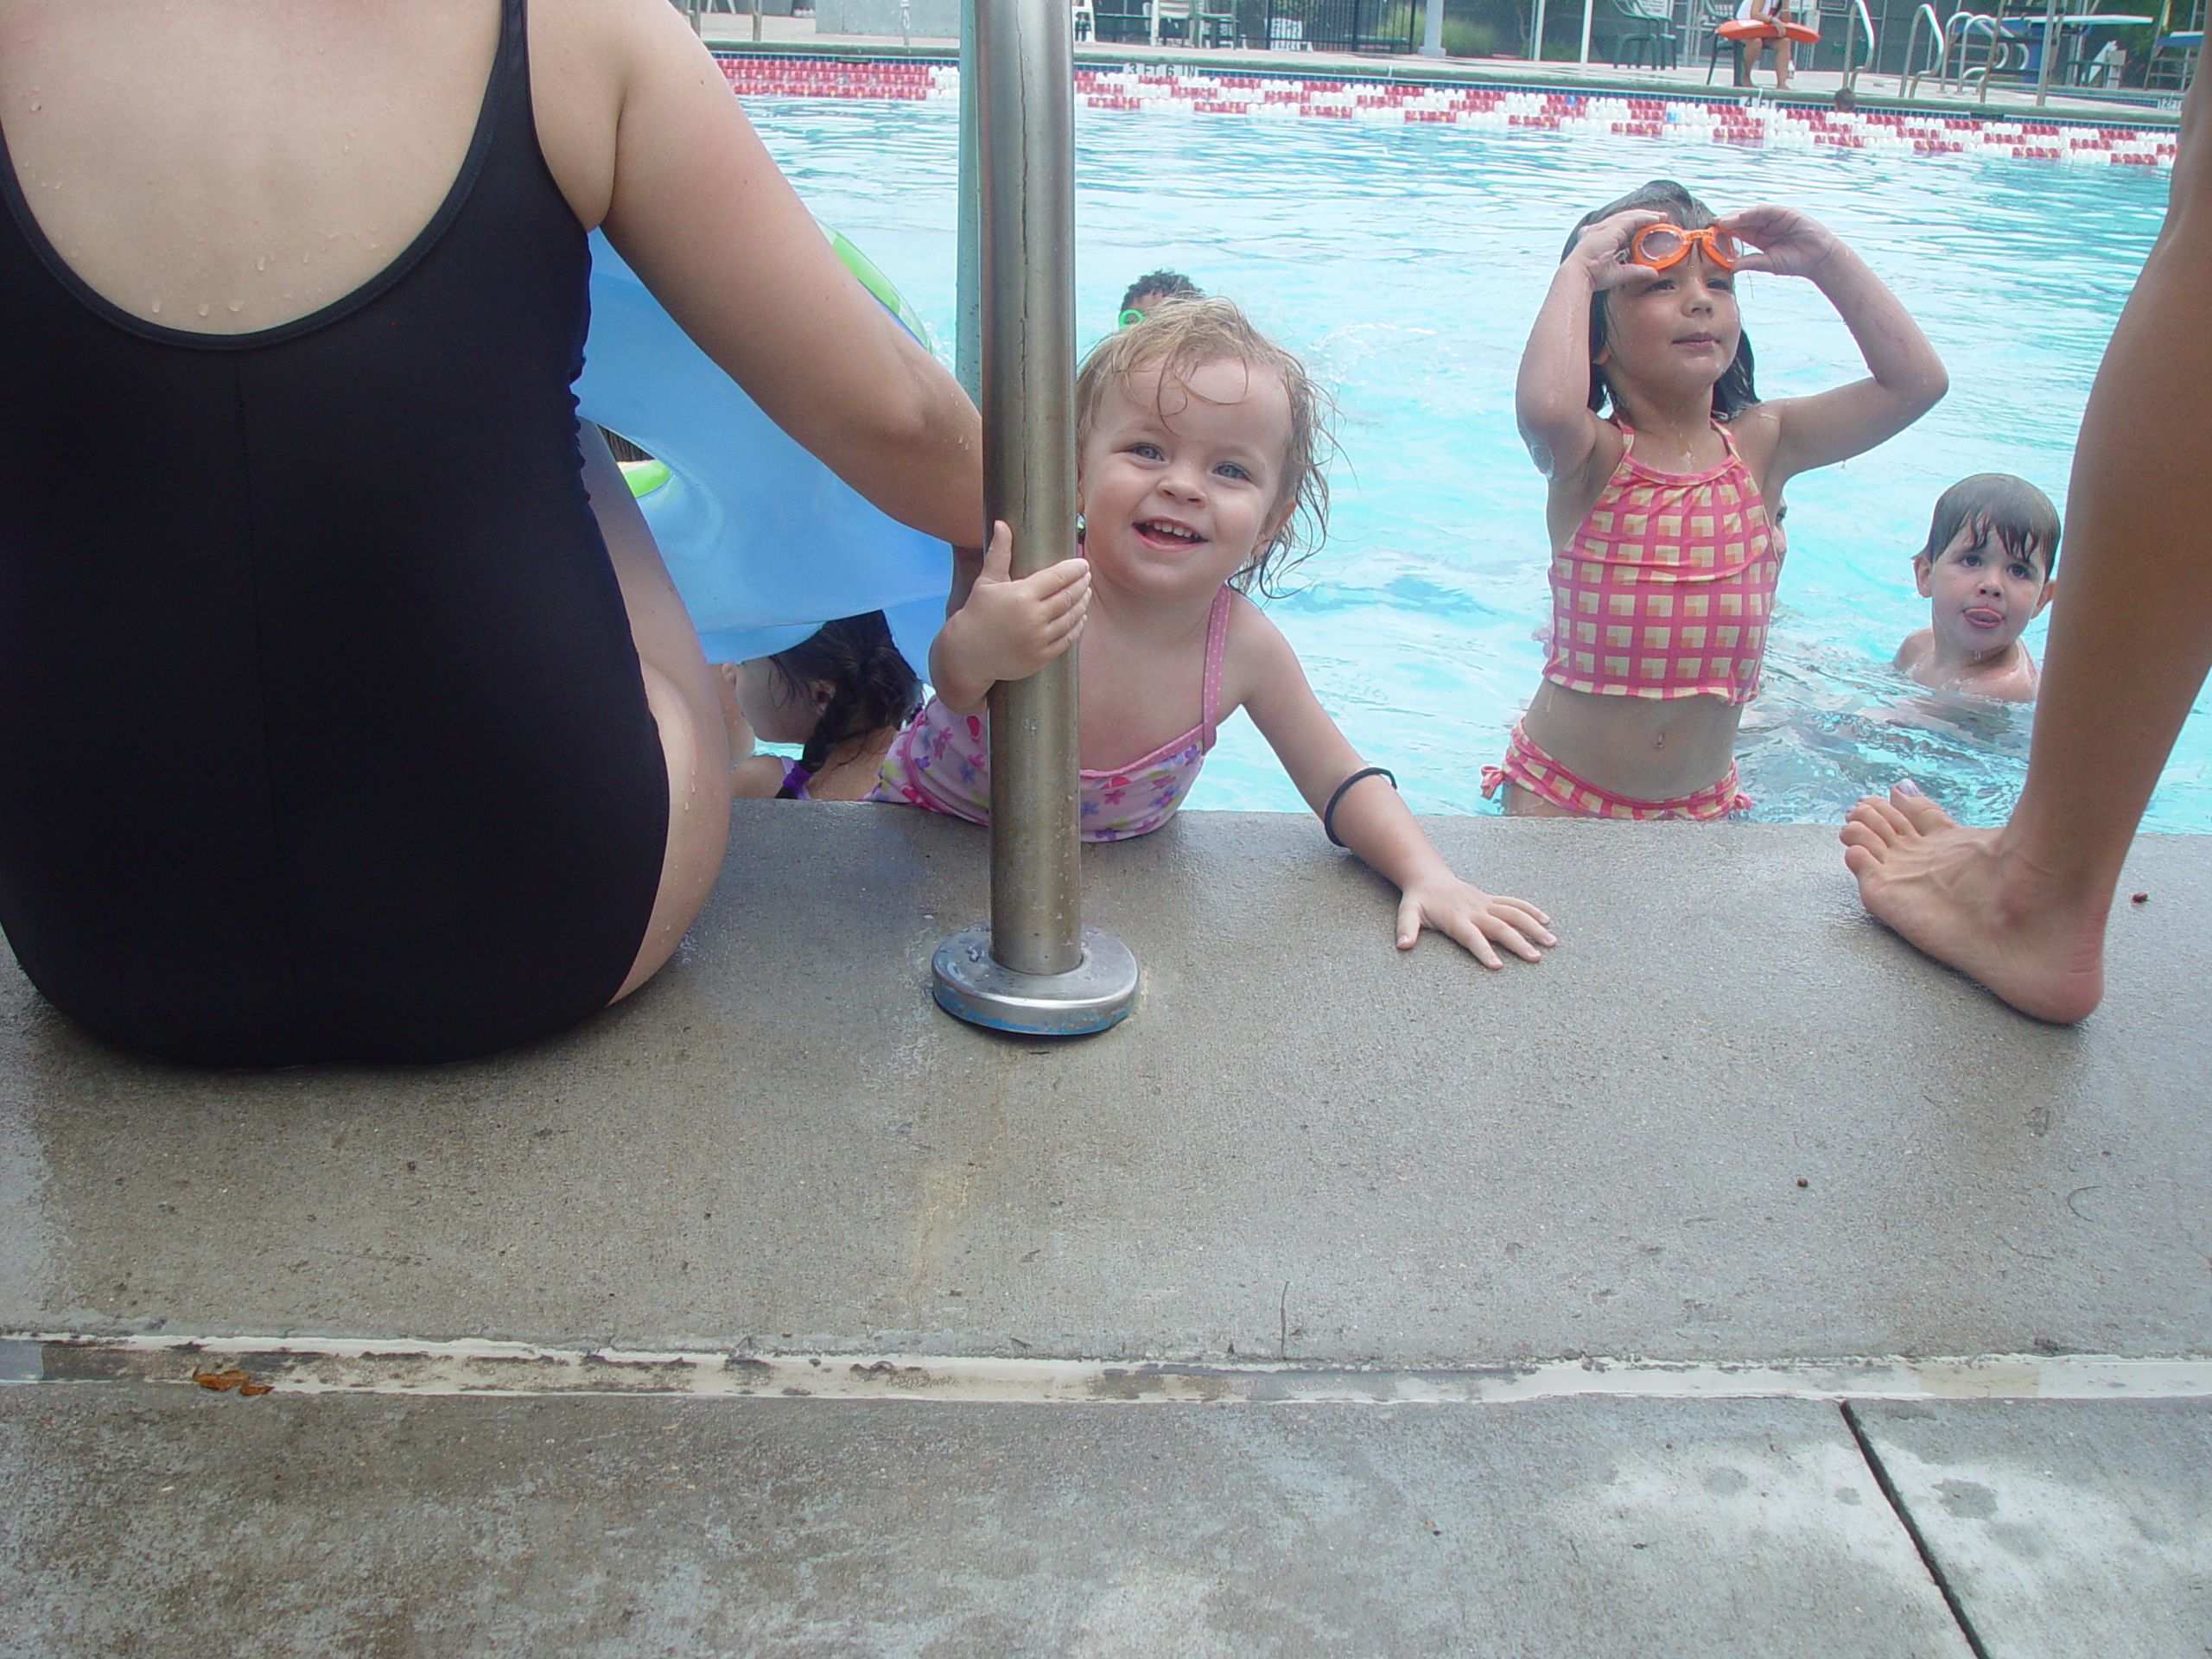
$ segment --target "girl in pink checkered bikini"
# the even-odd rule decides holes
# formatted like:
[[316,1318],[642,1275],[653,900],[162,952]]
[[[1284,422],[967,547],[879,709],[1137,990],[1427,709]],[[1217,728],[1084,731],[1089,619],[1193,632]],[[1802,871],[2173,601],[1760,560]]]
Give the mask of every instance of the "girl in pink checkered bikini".
[[[1895,296],[1848,247],[1813,219],[1786,207],[1763,205],[1717,219],[1679,183],[1656,180],[1579,222],[1535,322],[1521,365],[1516,398],[1520,431],[1548,483],[1554,626],[1543,678],[1499,766],[1484,771],[1484,793],[1504,790],[1508,813],[1627,818],[1719,818],[1750,804],[1737,791],[1732,746],[1744,707],[1756,692],[1784,542],[1768,509],[1791,475],[1859,454],[1902,431],[1943,396],[1948,380],[1936,352]],[[1758,401],[1733,286],[1738,271],[1805,276],[1834,303],[1860,349],[1871,377],[1808,397]]]

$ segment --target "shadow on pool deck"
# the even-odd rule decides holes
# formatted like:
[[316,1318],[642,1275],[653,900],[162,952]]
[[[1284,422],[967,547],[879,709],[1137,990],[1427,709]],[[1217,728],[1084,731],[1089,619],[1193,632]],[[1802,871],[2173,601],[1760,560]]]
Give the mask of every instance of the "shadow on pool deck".
[[[2028,1022],[1864,919],[1826,828],[1427,820],[1463,873],[1548,906],[1564,940],[1543,963],[1487,973],[1439,938],[1395,953],[1388,890],[1296,817],[1188,813],[1154,836],[1087,855],[1088,916],[1132,946],[1145,976],[1135,1015],[1104,1037],[1049,1046],[966,1029],[927,1001],[929,954],[985,906],[982,832],[899,809],[741,804],[725,880],[675,964],[641,995],[562,1041],[462,1067],[213,1075],[119,1057],[48,1010],[9,966],[0,998],[0,1327],[51,1333],[510,1339],[578,1347],[1472,1368],[1587,1355],[1731,1362],[1864,1354],[2212,1356],[2212,1029],[2205,1021],[2212,840],[2146,837],[2113,927],[2111,995],[2079,1029]],[[772,1417],[740,1402],[239,1398],[115,1382],[0,1390],[0,1471],[30,1499],[0,1546],[0,1600],[19,1592],[48,1653],[192,1629],[264,1637],[313,1602],[298,1651],[1251,1652],[1592,1651],[1645,1618],[1643,1652],[1965,1652],[1842,1418],[1817,1402],[1373,1408],[1193,1406],[1278,1415],[1214,1431],[1084,1417],[1048,1434],[1031,1406],[820,1402]],[[2185,1415],[2157,1459],[2118,1403],[2082,1431],[2137,1450],[2078,1474],[2103,1510],[2169,1527],[2158,1594],[2088,1596],[2080,1618],[2145,1621],[2148,1654],[2207,1617],[2205,1506],[2145,1471],[2201,1483],[2208,1416]],[[2063,1533],[2065,1482],[2018,1498]],[[1992,1629],[2037,1630],[2004,1579]],[[226,1590],[161,1598],[201,1564]],[[2005,1652],[2063,1651],[2063,1619]],[[1911,1471],[1938,1466],[1941,1436],[1919,1435]],[[1149,1467],[1173,1525],[1129,1484]],[[1738,1598],[1776,1621],[1756,1642]]]

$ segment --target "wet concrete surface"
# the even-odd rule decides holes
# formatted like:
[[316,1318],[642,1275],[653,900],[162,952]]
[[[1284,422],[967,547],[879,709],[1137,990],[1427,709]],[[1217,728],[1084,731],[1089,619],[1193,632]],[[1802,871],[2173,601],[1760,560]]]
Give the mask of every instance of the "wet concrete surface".
[[1431,831],[1465,873],[1546,905],[1565,941],[1543,963],[1487,973],[1438,937],[1397,954],[1387,889],[1296,817],[1202,814],[1088,857],[1089,917],[1133,947],[1145,974],[1140,1009],[1121,1029],[1076,1044],[1021,1043],[957,1026],[926,998],[930,951],[985,910],[982,833],[900,809],[741,803],[726,880],[677,963],[646,991],[569,1038],[480,1064],[425,1070],[194,1072],[122,1057],[92,1041],[0,968],[0,1328],[512,1338],[579,1345],[1461,1366],[1589,1354],[1719,1360],[1893,1353],[2202,1354],[2212,1350],[2212,1027],[2203,1019],[2212,860],[2202,838],[2146,837],[2123,885],[2152,896],[2115,917],[2110,1000],[2079,1029],[2036,1025],[1920,957],[1860,915],[1827,830],[1431,820]]
[[1123,1659],[1238,1656],[1641,1656],[1964,1658],[1969,1650],[1834,1407],[1797,1402],[1560,1402],[1504,1408],[1036,1407],[597,1399],[242,1398],[140,1384],[60,1384],[0,1390],[0,1486],[25,1497],[0,1509],[0,1652],[46,1655],[220,1649],[307,1655],[1044,1655]]
[[2196,1659],[2212,1651],[2212,1400],[2139,1402],[2122,1405],[2075,1401],[1989,1401],[1859,1403],[1850,1408],[1936,1566],[1991,1659]]
[[[1089,918],[1131,945],[1145,974],[1137,1014],[1104,1037],[1054,1046],[961,1027],[927,999],[930,952],[985,909],[981,833],[899,809],[741,804],[726,880],[674,966],[641,995],[563,1039],[468,1066],[220,1075],[106,1051],[0,967],[0,1333],[139,1338],[137,1347],[2,1341],[0,1654],[109,1654],[222,1644],[297,1654],[1962,1655],[2094,1652],[2196,1655],[2204,1641],[2204,1414],[2167,1402],[2076,1408],[1586,1396],[1503,1404],[1487,1389],[1628,1372],[1581,1357],[1692,1362],[1705,1386],[2031,1393],[2082,1356],[2212,1358],[2212,1030],[2204,1020],[2212,843],[2147,837],[2125,881],[2107,1006],[2071,1031],[2022,1020],[1863,918],[1827,830],[1432,820],[1459,869],[1548,906],[1565,941],[1543,963],[1487,973],[1440,938],[1394,951],[1389,893],[1300,819],[1203,814],[1087,859]],[[816,1397],[810,1358],[939,1355],[932,1398]],[[1076,1382],[995,1386],[993,1366],[1042,1359],[1108,1362]],[[268,1394],[192,1387],[219,1364]],[[1109,1366],[1151,1358],[1176,1374],[1123,1383]],[[563,1348],[565,1356],[493,1356],[497,1338]],[[2025,1356],[1963,1367],[1910,1357]]]

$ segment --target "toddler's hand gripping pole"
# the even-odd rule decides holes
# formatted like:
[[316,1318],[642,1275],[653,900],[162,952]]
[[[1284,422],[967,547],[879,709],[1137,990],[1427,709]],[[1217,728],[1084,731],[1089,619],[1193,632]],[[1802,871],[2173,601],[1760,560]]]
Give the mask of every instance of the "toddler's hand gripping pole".
[[[981,372],[987,516],[1011,526],[1016,579],[1071,555],[1075,545],[1074,320],[1072,275],[1072,13],[1065,0],[973,0],[975,76],[962,82],[963,101],[974,99],[981,242]],[[935,999],[948,1011],[969,1022],[1025,1034],[1080,1034],[1106,1029],[1128,1014],[1138,979],[1132,955],[1110,935],[1081,925],[1076,652],[1071,648],[1027,680],[1000,683],[990,693],[991,923],[963,930],[939,946],[933,963]]]

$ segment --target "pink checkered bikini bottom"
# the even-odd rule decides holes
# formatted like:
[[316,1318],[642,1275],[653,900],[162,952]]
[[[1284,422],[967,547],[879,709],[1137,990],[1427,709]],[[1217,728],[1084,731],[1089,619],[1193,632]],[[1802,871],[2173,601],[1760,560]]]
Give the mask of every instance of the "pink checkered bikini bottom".
[[1482,792],[1491,798],[1508,782],[1528,790],[1541,798],[1576,815],[1598,818],[1642,821],[1668,819],[1713,821],[1750,808],[1753,803],[1737,789],[1738,773],[1732,762],[1724,777],[1710,786],[1675,800],[1649,801],[1620,796],[1588,782],[1564,766],[1529,739],[1517,722],[1501,764],[1482,770]]

